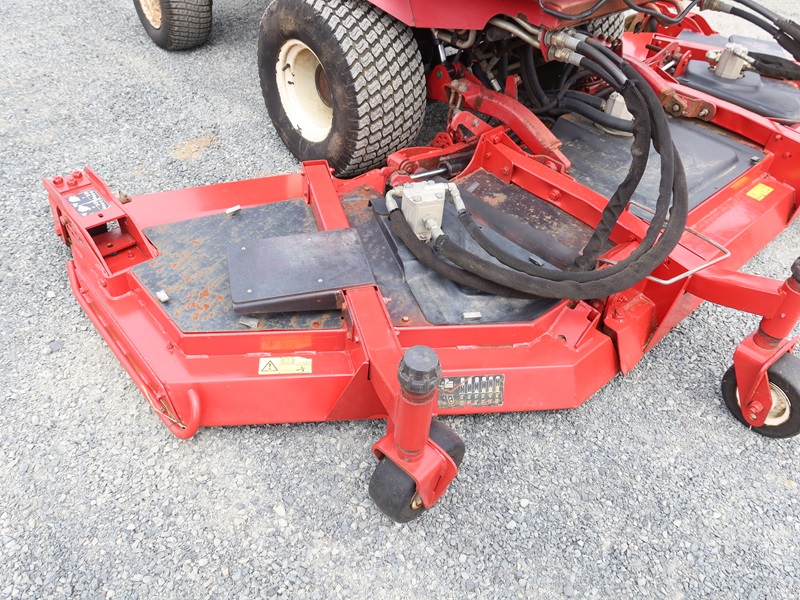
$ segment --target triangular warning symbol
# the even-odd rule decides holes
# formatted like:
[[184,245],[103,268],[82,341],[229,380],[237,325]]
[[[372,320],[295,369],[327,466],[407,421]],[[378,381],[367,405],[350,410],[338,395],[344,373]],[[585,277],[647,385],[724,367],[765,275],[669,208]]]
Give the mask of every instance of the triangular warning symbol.
[[262,373],[274,372],[278,372],[279,371],[277,367],[272,360],[268,360],[261,370]]

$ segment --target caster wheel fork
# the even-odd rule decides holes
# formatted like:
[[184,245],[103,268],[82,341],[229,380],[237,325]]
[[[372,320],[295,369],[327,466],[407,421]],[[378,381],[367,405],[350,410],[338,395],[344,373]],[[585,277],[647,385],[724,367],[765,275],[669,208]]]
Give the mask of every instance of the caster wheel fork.
[[[389,458],[385,456],[380,460],[371,477],[369,485],[369,495],[378,508],[396,523],[407,523],[421,516],[427,509],[417,491],[417,484],[411,476]],[[455,431],[434,418],[431,422],[430,437],[453,461],[458,470],[462,462],[465,452],[465,444]]]
[[387,434],[372,448],[379,461],[370,481],[369,494],[379,509],[396,522],[405,523],[417,518],[440,499],[457,473],[465,452],[464,443],[451,428],[432,418],[442,371],[436,352],[427,346],[414,346],[406,351],[399,363],[397,373],[399,388],[395,393]]

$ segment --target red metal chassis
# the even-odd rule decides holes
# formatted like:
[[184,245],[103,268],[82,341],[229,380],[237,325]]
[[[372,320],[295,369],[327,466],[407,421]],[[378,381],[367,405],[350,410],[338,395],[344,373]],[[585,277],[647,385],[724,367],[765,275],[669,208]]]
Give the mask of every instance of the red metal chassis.
[[[422,0],[369,0],[373,4],[411,27],[459,30],[465,29],[482,30],[491,18],[500,15],[523,15],[531,23],[551,29],[558,29],[574,24],[573,21],[559,19],[542,11],[535,0],[482,0],[470,3],[468,10],[464,10],[464,3],[457,0],[441,0],[437,2]],[[596,0],[551,0],[543,3],[546,7],[567,15],[576,15],[596,5]],[[610,0],[598,8],[592,16],[597,17],[627,9],[623,0]],[[636,4],[643,5],[652,0],[636,0]]]
[[[437,138],[438,147],[412,148],[390,155],[387,166],[351,180],[334,180],[325,161],[304,163],[301,173],[139,196],[122,203],[90,169],[45,181],[58,235],[71,246],[73,257],[67,264],[70,283],[78,301],[160,418],[176,436],[187,439],[206,426],[379,418],[387,418],[387,434],[374,448],[399,464],[416,480],[424,506],[434,505],[456,473],[455,463],[430,439],[410,454],[399,452],[394,435],[398,423],[399,389],[395,370],[405,349],[422,344],[437,350],[445,377],[505,374],[505,400],[501,406],[440,408],[433,401],[413,417],[417,440],[426,440],[430,414],[442,415],[572,408],[578,406],[618,373],[630,371],[645,353],[704,299],[764,317],[759,329],[741,343],[734,358],[744,414],[755,427],[763,424],[770,404],[766,369],[797,343],[787,339],[800,316],[800,288],[792,280],[778,281],[734,272],[798,216],[800,132],[682,86],[658,67],[666,55],[703,56],[705,48],[655,34],[626,35],[625,55],[663,97],[689,107],[700,104],[714,108],[705,119],[765,150],[767,156],[726,188],[721,190],[690,212],[688,227],[728,248],[732,255],[721,263],[668,284],[645,280],[623,293],[589,302],[563,301],[534,322],[433,327],[425,322],[393,322],[377,287],[346,288],[341,328],[322,330],[183,333],[130,269],[159,253],[142,232],[147,227],[217,213],[235,205],[247,207],[302,197],[312,207],[320,231],[349,227],[340,197],[356,189],[383,190],[399,170],[432,167],[439,156],[476,148],[466,174],[482,169],[541,197],[594,227],[607,200],[574,181],[536,118],[525,111],[517,128],[536,155],[528,154],[511,141],[503,127],[493,127],[465,112],[456,115],[457,123],[477,134],[460,142],[449,134]],[[718,249],[689,232],[653,276],[667,281],[719,257]],[[432,83],[431,96],[461,92],[465,108],[480,102],[482,113],[507,115],[509,97],[474,88],[475,82],[444,77]],[[612,234],[616,245],[606,258],[620,260],[643,238],[647,223],[626,211]],[[259,358],[300,356],[312,359],[311,373],[259,375]],[[65,198],[93,188],[110,204],[104,212],[82,217]],[[93,238],[89,230],[113,220],[120,226]]]

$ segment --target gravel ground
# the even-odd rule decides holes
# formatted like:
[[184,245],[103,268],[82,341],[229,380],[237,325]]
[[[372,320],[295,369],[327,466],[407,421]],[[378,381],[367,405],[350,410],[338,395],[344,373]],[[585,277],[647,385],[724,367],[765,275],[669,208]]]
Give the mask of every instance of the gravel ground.
[[[382,422],[206,429],[189,442],[176,441],[163,427],[72,298],[63,266],[70,254],[54,234],[41,178],[90,164],[115,188],[134,194],[293,171],[298,167],[271,129],[260,94],[255,67],[255,33],[265,0],[226,0],[216,3],[212,43],[197,51],[171,55],[154,47],[143,33],[129,0],[29,0],[0,3],[4,36],[0,40],[0,289],[5,308],[0,315],[0,364],[3,387],[0,434],[0,598],[166,598],[179,597],[402,598],[537,597],[800,598],[800,440],[766,440],[736,423],[721,404],[719,381],[737,343],[755,327],[757,318],[706,304],[676,328],[627,378],[617,378],[576,411],[449,418],[469,448],[461,473],[441,503],[420,520],[404,527],[392,524],[374,508],[366,494],[373,463],[369,447],[382,433]],[[800,227],[794,225],[747,266],[750,271],[783,278],[800,245]],[[786,0],[784,11],[797,18],[797,8]]]

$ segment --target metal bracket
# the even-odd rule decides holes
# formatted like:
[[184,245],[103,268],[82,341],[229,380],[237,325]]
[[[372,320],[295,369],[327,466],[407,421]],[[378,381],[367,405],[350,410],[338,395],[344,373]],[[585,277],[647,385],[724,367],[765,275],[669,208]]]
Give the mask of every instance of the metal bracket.
[[[677,282],[687,279],[698,272],[721,262],[730,257],[731,253],[727,248],[691,227],[686,227],[684,231],[693,235],[723,253],[721,255],[674,277],[669,279],[663,279],[650,275],[644,278],[659,285],[671,285]],[[652,209],[634,201],[628,203],[654,215]],[[602,258],[597,261],[605,264],[616,265],[618,261]]]

